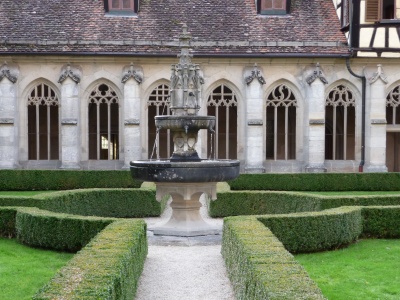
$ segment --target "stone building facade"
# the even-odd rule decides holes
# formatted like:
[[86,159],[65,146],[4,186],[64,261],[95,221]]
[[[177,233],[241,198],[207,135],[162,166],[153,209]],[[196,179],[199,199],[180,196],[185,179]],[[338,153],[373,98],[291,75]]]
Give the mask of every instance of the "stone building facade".
[[[131,1],[132,9],[118,11],[107,1],[71,1],[67,6],[49,1],[28,1],[19,8],[14,1],[6,0],[0,13],[1,34],[0,45],[0,168],[49,169],[128,169],[130,160],[166,158],[171,155],[172,143],[168,132],[155,133],[154,115],[169,114],[168,99],[172,65],[176,64],[179,51],[179,36],[190,34],[182,31],[182,23],[187,24],[191,37],[193,62],[198,64],[203,78],[200,113],[217,116],[216,134],[201,132],[198,150],[202,158],[238,158],[241,162],[241,172],[383,172],[400,170],[398,153],[400,139],[397,135],[399,123],[400,65],[395,57],[354,56],[347,44],[349,37],[341,32],[336,3],[315,1],[307,8],[302,0],[292,0],[282,9],[266,7],[263,1],[246,0],[232,2],[231,7],[199,1]],[[73,9],[77,19],[73,21],[66,17]],[[35,33],[30,27],[40,28]],[[21,15],[15,17],[18,8]]]

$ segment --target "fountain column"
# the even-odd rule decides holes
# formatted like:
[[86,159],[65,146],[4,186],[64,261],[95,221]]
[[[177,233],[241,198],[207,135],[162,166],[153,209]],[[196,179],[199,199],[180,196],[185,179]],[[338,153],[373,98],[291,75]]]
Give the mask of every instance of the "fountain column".
[[6,62],[0,68],[0,169],[12,169],[16,167],[16,149],[18,149],[16,142],[15,124],[16,104],[17,96],[15,84],[17,80],[17,76],[13,73],[17,73],[17,69],[11,71]]

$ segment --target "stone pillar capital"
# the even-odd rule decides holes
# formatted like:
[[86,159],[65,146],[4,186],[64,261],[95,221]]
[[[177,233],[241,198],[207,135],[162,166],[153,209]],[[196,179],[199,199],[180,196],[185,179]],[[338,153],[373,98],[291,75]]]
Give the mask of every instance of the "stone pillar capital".
[[135,67],[133,63],[131,63],[130,66],[125,66],[123,70],[123,73],[121,82],[125,84],[130,78],[134,79],[139,85],[143,80],[143,72],[141,68],[136,66]]
[[4,80],[3,79],[3,78],[7,78],[11,83],[16,83],[17,79],[17,72],[16,68],[13,68],[8,65],[7,62],[4,62],[2,66],[0,68],[0,81]]
[[327,84],[328,82],[324,76],[323,72],[320,67],[320,65],[318,62],[315,66],[314,71],[313,69],[312,74],[306,77],[306,81],[310,86],[318,77],[320,80],[323,84]]
[[72,66],[68,63],[67,65],[62,67],[61,74],[59,78],[58,83],[62,83],[61,84],[68,78],[72,79],[77,85],[80,82],[81,78],[81,71],[76,67],[70,67]]
[[256,78],[261,85],[265,84],[266,82],[263,76],[261,71],[258,67],[255,63],[253,69],[249,72],[245,72],[245,81],[247,85],[250,85],[255,78]]
[[369,79],[368,77],[368,82],[371,84],[375,83],[379,79],[380,79],[386,84],[388,83],[386,75],[385,75],[381,64],[378,64],[377,67],[377,71],[373,73],[373,74]]

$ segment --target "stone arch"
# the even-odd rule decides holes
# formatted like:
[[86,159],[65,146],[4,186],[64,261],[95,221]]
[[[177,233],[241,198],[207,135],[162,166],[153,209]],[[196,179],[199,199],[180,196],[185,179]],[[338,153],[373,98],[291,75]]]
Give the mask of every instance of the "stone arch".
[[[300,91],[295,84],[285,78],[280,78],[275,81],[270,83],[265,89],[263,111],[264,109],[264,157],[268,160],[301,160],[300,154],[303,140],[304,133],[300,131],[303,129],[304,101]],[[279,99],[286,99],[281,102]]]
[[357,155],[357,151],[359,143],[359,137],[358,132],[361,125],[361,96],[359,90],[350,82],[346,80],[339,80],[332,83],[327,87],[325,95],[325,160],[355,160]]
[[[121,160],[121,156],[123,147],[123,116],[121,107],[123,107],[123,95],[119,87],[110,80],[106,78],[98,78],[87,86],[83,94],[81,102],[81,123],[82,129],[81,133],[82,139],[83,156],[88,160]],[[108,87],[104,92],[104,97],[108,99],[115,97],[114,101],[108,101],[104,99],[96,104],[95,101],[90,101],[92,93],[100,88]],[[100,123],[94,124],[97,120],[97,114],[102,115],[99,119]]]
[[172,155],[173,149],[172,137],[169,130],[159,132],[159,136],[157,133],[154,122],[154,116],[162,114],[170,114],[168,103],[170,84],[169,80],[163,78],[156,81],[148,87],[144,94],[145,96],[142,102],[142,109],[145,113],[142,117],[142,121],[144,125],[141,129],[145,131],[141,136],[144,138],[143,145],[146,145],[147,158],[153,158],[157,157],[168,158]]
[[205,107],[207,115],[212,115],[216,116],[216,122],[215,135],[208,133],[207,140],[207,157],[226,158],[235,159],[241,157],[240,153],[244,150],[239,149],[239,145],[243,145],[242,139],[243,135],[242,131],[244,115],[245,111],[239,89],[229,81],[221,79],[211,84],[208,88],[204,98]]
[[[18,125],[20,151],[19,155],[21,161],[36,160],[59,160],[60,154],[60,104],[61,95],[60,91],[55,83],[44,77],[40,77],[33,80],[27,84],[23,90],[18,102],[18,113],[19,127]],[[32,107],[33,103],[31,101],[31,108],[28,104],[29,99],[34,92],[35,88],[44,85],[51,89],[54,94],[54,98],[57,98],[57,103],[50,103],[46,100],[47,104],[42,104],[46,106],[51,110],[51,118],[47,121],[47,116],[44,115],[44,110],[48,110],[42,106],[39,116],[43,116],[42,121],[51,122],[50,131],[52,134],[52,139],[50,142],[49,140],[40,142],[39,138],[32,138],[33,132],[30,130],[39,130],[36,126],[32,128],[32,114],[35,115],[40,112],[32,112],[37,109]],[[34,159],[33,152],[37,154]],[[36,147],[36,150],[34,151],[32,147]],[[44,152],[48,154],[46,158]],[[49,150],[44,151],[45,147]],[[34,142],[36,146],[32,146]],[[44,126],[50,126],[42,124]]]

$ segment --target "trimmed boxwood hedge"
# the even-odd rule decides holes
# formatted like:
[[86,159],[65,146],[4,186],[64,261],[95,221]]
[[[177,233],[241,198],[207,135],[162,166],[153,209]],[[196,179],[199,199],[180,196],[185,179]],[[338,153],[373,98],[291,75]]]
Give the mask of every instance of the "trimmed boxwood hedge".
[[246,174],[242,174],[236,179],[229,182],[232,190],[269,190],[292,191],[396,191],[400,190],[400,173],[394,173],[389,173],[282,173]]
[[400,206],[371,206],[369,207],[362,207],[363,223],[363,237],[372,238],[400,238]]
[[54,249],[60,251],[76,252],[82,248],[98,233],[115,220],[97,217],[87,217],[72,215],[56,213],[34,208],[19,208],[16,217],[16,236],[18,240],[27,245],[35,247]]
[[321,251],[340,247],[349,244],[357,239],[362,231],[362,220],[361,209],[358,207],[341,207],[335,209],[327,210],[320,212],[297,213],[282,215],[267,215],[258,217],[258,220],[271,230],[274,234],[285,246],[288,251],[292,253]]
[[280,241],[276,238],[272,232],[254,217],[231,217],[224,220],[222,248],[222,253],[230,280],[238,300],[245,299],[263,300],[268,299],[274,300],[289,299],[325,299],[314,281],[311,280],[305,270],[284,247]]
[[97,188],[137,188],[141,186],[141,182],[132,179],[131,174],[128,170],[44,170],[0,170],[0,190],[5,191],[18,191],[41,190],[65,190],[74,189]]
[[73,251],[80,250],[67,265],[58,272],[52,280],[35,295],[33,299],[133,299],[136,292],[139,278],[143,268],[148,249],[146,233],[146,224],[143,220],[127,219],[112,219],[108,218],[76,216],[45,211],[34,208],[8,207],[0,207],[0,236],[10,237],[15,236],[20,241],[31,246],[48,248],[56,250]]
[[26,197],[8,196],[0,196],[0,206],[12,206],[35,207],[56,212],[89,216],[114,217],[123,218],[128,217],[144,217],[159,216],[165,209],[168,198],[167,196],[159,203],[155,198],[155,189],[89,189],[81,190],[63,191],[39,194],[35,196]]
[[400,206],[371,206],[369,207],[344,207],[318,212],[277,215],[249,216],[229,217],[224,219],[222,251],[228,274],[233,286],[237,299],[324,299],[321,293],[301,266],[294,260],[292,255],[283,248],[295,252],[301,252],[320,251],[342,246],[350,243],[359,237],[400,238]]
[[142,272],[148,249],[146,234],[146,227],[143,220],[123,220],[114,222],[108,226],[102,231],[84,248],[73,257],[70,262],[55,275],[33,298],[34,300],[57,299],[134,299],[138,285],[139,278]]
[[317,211],[344,206],[367,206],[400,205],[400,195],[378,195],[356,196],[326,196],[294,192],[262,191],[225,191],[223,192],[218,192],[216,201],[208,201],[209,214],[213,217],[222,217],[244,215],[277,214],[283,214],[296,212]]

